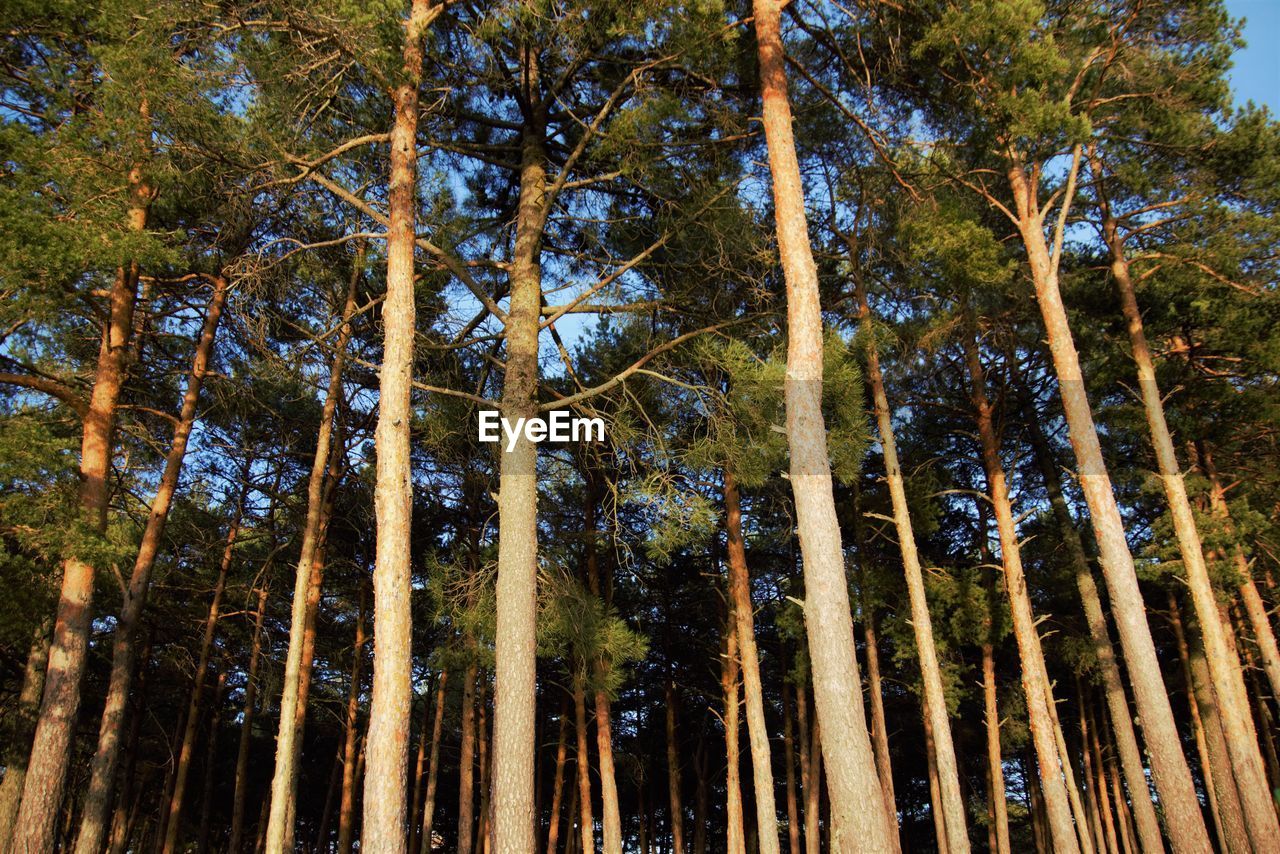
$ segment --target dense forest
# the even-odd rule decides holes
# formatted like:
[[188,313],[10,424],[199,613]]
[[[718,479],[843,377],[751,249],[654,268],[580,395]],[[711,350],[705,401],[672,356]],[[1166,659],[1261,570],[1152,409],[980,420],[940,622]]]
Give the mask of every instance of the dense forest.
[[[1280,222],[1280,125],[1266,108],[1236,103],[1229,76],[1242,29],[1220,0],[630,0],[5,0],[0,13],[0,852],[460,852],[466,854],[941,852],[1120,854],[1280,853]],[[605,425],[561,443],[532,427],[552,412]],[[500,441],[482,441],[484,419],[502,416]]]

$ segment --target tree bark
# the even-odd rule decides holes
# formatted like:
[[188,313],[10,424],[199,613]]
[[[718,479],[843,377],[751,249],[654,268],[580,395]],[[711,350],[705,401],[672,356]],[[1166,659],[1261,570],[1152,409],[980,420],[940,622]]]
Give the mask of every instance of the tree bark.
[[668,679],[665,692],[666,742],[667,750],[668,786],[670,823],[672,842],[672,854],[684,854],[683,830],[683,807],[680,765],[680,754],[676,736],[676,709],[677,697],[674,681]]
[[331,465],[336,415],[342,394],[342,378],[364,253],[361,247],[354,258],[342,315],[342,320],[331,363],[314,454],[308,478],[306,515],[303,526],[299,558],[294,579],[288,651],[285,664],[267,833],[267,849],[270,854],[279,854],[292,849],[292,807],[296,794],[298,765],[301,745],[300,714],[305,718],[305,694],[309,689],[308,635],[314,648],[314,629],[310,618],[319,593],[316,559],[323,535],[326,498],[327,471]]
[[212,801],[214,792],[218,739],[218,735],[222,720],[223,698],[227,674],[223,667],[219,673],[217,683],[214,689],[212,711],[207,737],[204,776],[201,795],[201,804],[197,838],[196,854],[204,854],[208,851],[211,826]]
[[1208,851],[1209,841],[1164,684],[1124,527],[1098,438],[1064,304],[1061,298],[1057,272],[1049,253],[1035,189],[1020,162],[1012,158],[1007,172],[1018,217],[1018,227],[1028,254],[1032,279],[1046,330],[1077,466],[1079,483],[1087,503],[1100,555],[1099,559],[1128,668],[1157,788],[1164,806],[1169,834],[1176,853]]
[[236,764],[229,851],[238,853],[241,849],[245,826],[245,803],[248,791],[249,761],[253,731],[253,719],[255,714],[262,645],[262,634],[268,596],[268,586],[264,579],[257,592],[257,606],[255,611],[253,636],[245,692]]
[[1057,728],[1050,706],[1052,693],[1021,560],[1017,529],[995,431],[992,407],[985,391],[985,377],[974,333],[967,333],[964,344],[971,398],[978,429],[987,488],[997,523],[1005,587],[1010,606],[1013,630],[1022,666],[1022,683],[1027,705],[1029,724],[1040,773],[1040,789],[1054,849],[1060,852],[1075,852],[1081,849],[1072,817],[1072,809],[1056,738]]
[[[384,328],[382,365],[379,374],[379,404],[375,439],[377,452],[374,502],[377,533],[374,574],[374,661],[369,721],[365,744],[366,770],[363,801],[362,848],[387,854],[405,854],[408,815],[407,794],[409,715],[412,687],[411,556],[412,491],[410,441],[412,379],[414,367],[415,305],[414,248],[415,244],[417,128],[425,30],[444,7],[429,0],[412,0],[410,15],[405,22],[402,82],[393,91],[394,119],[391,135],[388,205],[386,297],[381,314]],[[284,854],[271,847],[268,854]]]
[[577,743],[575,766],[577,776],[579,815],[579,830],[583,852],[594,852],[594,820],[591,794],[589,744],[587,733],[584,681],[586,677],[578,673],[574,675],[573,689],[575,724],[575,732]]
[[805,622],[809,640],[817,714],[825,741],[835,851],[895,852],[894,831],[889,825],[867,728],[854,645],[853,627],[822,412],[823,331],[817,274],[809,242],[802,186],[793,133],[780,25],[781,1],[755,0],[754,7],[765,133],[772,179],[779,252],[787,290],[788,357],[785,390],[791,481],[805,576]]
[[996,617],[995,572],[991,569],[987,574],[987,596],[988,616],[987,633],[981,644],[987,756],[987,769],[989,812],[992,821],[990,846],[994,854],[1011,854],[1007,800],[1003,764],[994,653]]
[[478,669],[474,660],[468,664],[464,676],[462,698],[459,772],[459,801],[457,837],[458,841],[458,854],[468,854],[473,850],[475,791],[475,706]]
[[1112,800],[1107,783],[1107,777],[1102,755],[1097,726],[1091,703],[1088,711],[1083,713],[1082,721],[1088,720],[1088,732],[1085,741],[1084,749],[1090,761],[1092,778],[1091,783],[1098,806],[1106,839],[1106,850],[1111,854],[1119,854],[1119,842],[1112,809]]
[[1011,354],[1008,361],[1021,402],[1030,441],[1037,465],[1041,473],[1054,517],[1071,562],[1103,683],[1107,708],[1111,719],[1126,785],[1130,790],[1140,843],[1144,854],[1161,854],[1164,850],[1159,823],[1151,797],[1144,766],[1116,654],[1110,638],[1100,594],[1093,577],[1080,535],[1072,518],[1062,491],[1056,461],[1019,373],[1014,359]]
[[342,752],[342,774],[337,851],[341,854],[350,854],[354,837],[356,785],[356,767],[358,762],[359,726],[359,703],[366,642],[366,620],[369,582],[365,581],[361,586],[354,640],[352,646],[352,661],[344,726],[344,738]]
[[793,731],[792,696],[793,691],[790,682],[783,680],[783,718],[784,758],[786,765],[786,787],[789,849],[791,854],[801,854],[801,823],[797,793],[795,743]]
[[4,752],[5,773],[0,788],[0,848],[7,850],[7,842],[12,836],[26,773],[26,764],[37,719],[44,685],[53,625],[52,617],[47,617],[39,623],[34,631],[23,673],[23,678],[13,714],[16,719],[10,735],[10,742]]
[[569,714],[567,701],[561,709],[552,795],[546,850],[547,854],[557,854],[559,842],[564,788],[564,769],[566,764],[568,748],[567,737]]
[[723,471],[723,498],[725,506],[730,595],[738,642],[752,766],[759,843],[762,854],[779,854],[779,845],[770,742],[764,710],[763,689],[760,675],[759,658],[755,637],[749,570],[747,565],[742,527],[740,494],[732,468],[727,465]]
[[212,276],[213,291],[207,306],[174,433],[161,477],[154,495],[112,642],[112,661],[106,699],[75,849],[77,854],[98,854],[104,844],[113,788],[118,770],[125,711],[134,670],[138,628],[145,608],[153,568],[161,547],[165,527],[179,481],[190,437],[196,418],[200,392],[213,353],[216,334],[227,296],[228,282],[224,275]]
[[[63,573],[43,691],[12,842],[12,850],[32,854],[46,854],[53,849],[56,822],[61,809],[72,738],[81,700],[81,683],[87,657],[96,568],[73,551],[62,560]],[[109,297],[108,319],[102,333],[91,397],[83,419],[78,500],[85,535],[100,539],[106,534],[109,491],[108,479],[112,462],[117,404],[126,376],[140,268],[136,260],[127,260],[117,270]],[[132,232],[143,232],[154,193],[138,163],[131,167],[127,180],[128,202],[125,227]],[[149,120],[149,107],[144,98],[140,110],[144,121]]]
[[421,829],[419,841],[419,851],[431,852],[432,848],[432,838],[439,765],[439,754],[446,694],[447,670],[442,670],[438,681],[434,717],[432,727]]
[[1254,845],[1261,850],[1280,850],[1280,827],[1270,795],[1263,761],[1251,721],[1248,699],[1239,660],[1229,647],[1217,610],[1217,603],[1193,512],[1164,413],[1163,400],[1157,381],[1153,357],[1148,346],[1124,247],[1124,241],[1106,198],[1101,163],[1096,154],[1091,156],[1104,238],[1110,253],[1110,272],[1116,284],[1138,374],[1138,384],[1158,466],[1185,571],[1191,600],[1204,638],[1206,657],[1218,702],[1219,714],[1239,786],[1247,828]]
[[926,714],[923,718],[924,741],[930,810],[935,832],[935,844],[939,854],[950,854],[939,782],[934,741],[929,719]]
[[726,833],[728,854],[745,854],[746,849],[744,820],[740,773],[740,744],[738,636],[734,607],[730,602],[725,627],[725,650],[721,671],[721,683],[724,707],[723,717],[726,749]]
[[228,575],[234,558],[234,547],[241,528],[242,518],[250,487],[249,466],[246,466],[245,479],[232,522],[229,528],[204,628],[201,646],[186,714],[185,726],[176,760],[172,792],[168,801],[162,854],[173,854],[177,847],[185,798],[186,785],[195,745],[196,732],[204,700],[204,689]]

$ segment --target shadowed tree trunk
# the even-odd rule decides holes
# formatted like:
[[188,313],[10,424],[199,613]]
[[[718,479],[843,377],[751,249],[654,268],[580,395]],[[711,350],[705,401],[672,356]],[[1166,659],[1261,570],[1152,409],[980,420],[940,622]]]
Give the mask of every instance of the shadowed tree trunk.
[[[36,854],[52,851],[56,824],[62,804],[72,737],[81,699],[81,683],[86,661],[96,570],[86,558],[72,552],[63,559],[61,583],[43,691],[12,842],[12,850]],[[99,539],[106,534],[109,491],[108,479],[112,461],[117,404],[126,377],[139,274],[138,261],[128,259],[118,268],[109,294],[107,319],[102,332],[92,391],[82,418],[83,426],[80,458],[78,504],[85,533]],[[145,230],[149,205],[156,194],[144,176],[144,165],[136,163],[127,175],[126,229],[137,233]],[[144,122],[149,122],[149,107],[144,98],[140,110]]]
[[677,695],[674,681],[668,679],[665,694],[665,707],[669,808],[672,843],[672,854],[683,854],[684,849],[683,834],[683,806],[680,770],[680,755],[676,735],[676,709]]
[[267,582],[263,579],[257,591],[257,606],[255,612],[252,645],[250,653],[235,771],[235,787],[233,798],[229,850],[236,853],[241,850],[245,824],[245,802],[247,797],[249,760],[258,687],[258,677],[262,645],[262,634],[268,596]]
[[365,581],[361,586],[354,640],[352,646],[352,662],[344,724],[344,738],[342,752],[342,773],[337,851],[341,854],[349,854],[353,845],[356,787],[356,766],[358,762],[359,726],[359,702],[366,641],[366,619],[369,582]]
[[1007,799],[1003,766],[1003,754],[1001,743],[994,650],[997,629],[996,610],[997,606],[995,570],[988,570],[987,575],[987,630],[981,645],[987,757],[987,770],[989,813],[991,819],[990,836],[990,849],[997,854],[1011,854]]
[[569,711],[567,701],[561,708],[550,814],[546,850],[547,854],[555,854],[558,850],[563,802],[564,784],[564,769],[566,764],[568,751],[567,736]]
[[216,334],[227,296],[228,282],[224,275],[210,277],[213,289],[206,311],[165,466],[151,503],[149,513],[112,642],[112,661],[106,697],[76,844],[76,854],[97,854],[102,849],[107,831],[107,816],[118,771],[125,710],[134,672],[138,628],[147,599],[152,572],[162,544],[163,534],[178,485],[190,437],[196,418],[201,388],[213,353]]
[[35,629],[23,672],[23,678],[16,702],[15,717],[10,742],[4,753],[5,775],[0,787],[0,849],[7,849],[7,841],[11,838],[22,792],[28,755],[40,705],[40,700],[44,685],[53,621],[51,617],[41,621]]
[[781,1],[755,0],[754,7],[764,125],[772,180],[779,254],[787,289],[788,354],[785,387],[787,433],[790,450],[790,476],[804,568],[805,623],[809,641],[817,715],[823,733],[833,825],[834,851],[893,852],[895,834],[888,821],[867,729],[854,643],[853,628],[822,413],[823,333],[817,274],[810,246],[801,178],[795,147],[780,25]]
[[575,764],[577,778],[579,814],[579,830],[583,852],[594,852],[594,820],[591,794],[590,769],[585,703],[584,676],[575,672],[573,684],[573,691],[575,722],[575,733],[577,742]]
[[727,848],[728,854],[745,854],[746,849],[744,820],[740,773],[740,744],[738,636],[733,606],[730,602],[725,627],[725,650],[721,670],[721,683],[724,707],[723,717],[726,749],[726,804]]
[[200,816],[196,850],[197,854],[204,854],[208,851],[211,826],[212,801],[214,792],[218,739],[218,735],[221,724],[223,707],[223,694],[227,676],[225,666],[219,672],[217,684],[214,689],[213,696],[212,713],[207,737],[204,776],[202,788]]
[[478,669],[473,659],[465,669],[462,697],[459,773],[459,803],[457,836],[459,854],[465,854],[473,849],[475,792],[474,772],[475,768],[475,710]]
[[[1007,176],[1014,199],[1019,232],[1028,255],[1032,279],[1048,339],[1077,466],[1078,479],[1089,509],[1102,569],[1133,690],[1157,788],[1164,806],[1169,836],[1177,854],[1208,851],[1209,841],[1191,775],[1182,748],[1158,661],[1121,516],[1096,431],[1076,348],[1060,293],[1056,261],[1050,255],[1036,189],[1018,158],[1011,155]],[[1072,171],[1066,205],[1073,194],[1076,165]]]
[[786,764],[786,787],[788,826],[788,837],[790,854],[801,854],[801,824],[797,792],[795,763],[796,763],[792,705],[792,690],[790,681],[783,681],[783,709],[784,760]]
[[[119,786],[107,848],[108,854],[122,854],[126,847],[136,822],[141,803],[146,774],[142,775],[142,781],[135,780],[139,741],[145,717],[141,711],[147,707],[150,689],[150,669],[155,628],[149,626],[146,631],[142,654],[139,659],[139,676],[130,714],[129,731],[126,738]],[[135,787],[139,795],[134,796]]]
[[428,766],[419,843],[419,851],[432,851],[431,844],[438,778],[440,744],[445,706],[447,670],[442,670],[438,680],[433,724],[430,738],[431,742],[428,758]]

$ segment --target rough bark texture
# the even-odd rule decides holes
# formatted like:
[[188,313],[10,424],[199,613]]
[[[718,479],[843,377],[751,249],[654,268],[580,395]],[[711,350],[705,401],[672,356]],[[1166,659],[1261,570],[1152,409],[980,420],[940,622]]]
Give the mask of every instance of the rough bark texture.
[[[728,854],[745,854],[746,848],[744,820],[740,773],[740,718],[738,646],[736,622],[731,603],[727,617],[725,633],[725,650],[721,671],[721,683],[724,707],[722,719],[724,724],[726,752],[726,802],[727,848]],[[700,827],[707,820],[704,814],[700,819]]]
[[591,792],[589,746],[587,731],[585,704],[584,677],[580,675],[575,675],[573,689],[576,744],[575,766],[578,791],[579,819],[579,831],[583,851],[594,852],[594,822]]
[[1099,442],[1057,276],[1047,246],[1035,191],[1021,165],[1015,161],[1008,170],[1022,241],[1028,253],[1032,278],[1046,331],[1077,465],[1078,479],[1088,507],[1114,617],[1128,669],[1158,791],[1163,802],[1170,839],[1176,852],[1205,852],[1210,845],[1191,775],[1182,749],[1159,664],[1124,527]]
[[995,611],[995,577],[993,569],[988,575],[988,632],[981,645],[987,757],[987,769],[989,812],[991,821],[990,834],[990,847],[994,854],[1011,854],[1007,799],[1003,766],[994,653]]
[[475,691],[478,672],[477,665],[472,661],[465,670],[462,697],[459,772],[459,803],[457,836],[459,854],[464,854],[471,851],[474,831],[474,801],[475,784],[474,779],[475,757]]
[[[500,463],[498,573],[496,585],[495,697],[493,798],[495,807],[494,842],[497,854],[524,854],[535,849],[534,774],[536,699],[536,644],[537,508],[536,447],[523,432],[511,451],[504,450]],[[521,149],[520,189],[516,220],[516,235],[509,276],[511,296],[505,331],[507,357],[501,414],[512,422],[537,415],[539,327],[542,301],[541,276],[541,236],[546,213],[545,105],[541,100],[536,54],[526,51],[524,90],[535,116],[524,126]]]
[[13,714],[15,719],[12,725],[11,740],[4,753],[5,774],[0,787],[0,850],[7,850],[7,841],[11,838],[22,792],[31,740],[39,711],[41,695],[43,691],[53,623],[52,618],[47,618],[39,624],[34,632],[23,673],[23,678]]
[[737,634],[753,773],[753,778],[760,852],[764,854],[779,854],[779,845],[770,742],[764,710],[763,689],[760,675],[759,656],[755,639],[753,609],[742,527],[740,493],[731,468],[724,468],[723,496],[725,505],[730,594]]
[[[85,666],[95,581],[95,567],[73,552],[63,560],[61,584],[40,711],[33,739],[12,845],[14,851],[44,854],[53,849],[56,823],[61,809],[72,737],[81,699],[81,681]],[[90,400],[83,419],[78,498],[84,535],[101,538],[106,532],[110,474],[117,404],[126,376],[140,268],[136,261],[126,261],[117,271],[109,296],[108,318],[103,330]],[[140,232],[145,228],[148,208],[155,193],[143,177],[142,166],[134,165],[128,176],[127,230]],[[141,112],[146,120],[149,110],[144,101]]]
[[224,276],[211,276],[213,289],[195,351],[176,425],[161,477],[154,495],[112,642],[112,661],[105,704],[75,849],[76,854],[96,854],[102,849],[107,831],[107,815],[110,808],[112,791],[118,770],[125,711],[135,665],[137,634],[149,590],[152,571],[162,543],[163,533],[178,485],[191,433],[195,422],[201,389],[213,352],[216,334],[227,296],[228,282]]
[[1248,698],[1238,658],[1229,647],[1217,610],[1217,603],[1194,516],[1164,412],[1163,401],[1156,377],[1154,359],[1147,343],[1123,241],[1104,192],[1101,163],[1093,160],[1104,238],[1110,253],[1110,272],[1118,290],[1138,376],[1139,388],[1157,462],[1186,575],[1190,596],[1203,636],[1207,660],[1219,706],[1219,714],[1241,792],[1247,827],[1252,841],[1259,850],[1280,850],[1280,826],[1269,792],[1263,761],[1252,725]]
[[808,236],[801,177],[795,149],[780,26],[781,3],[776,0],[754,0],[764,126],[770,165],[780,258],[787,289],[788,358],[785,391],[791,478],[805,576],[805,620],[811,656],[817,716],[823,734],[833,828],[834,851],[894,852],[894,831],[888,822],[867,728],[854,646],[853,628],[822,413],[823,333],[817,275]]

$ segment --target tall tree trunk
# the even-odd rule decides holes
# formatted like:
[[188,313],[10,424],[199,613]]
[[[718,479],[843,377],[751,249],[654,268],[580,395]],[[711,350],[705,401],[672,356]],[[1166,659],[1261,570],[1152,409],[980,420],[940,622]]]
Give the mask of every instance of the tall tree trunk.
[[340,795],[340,789],[342,773],[342,747],[340,744],[335,753],[320,820],[316,836],[315,851],[328,851],[331,834],[332,817],[335,802]]
[[232,523],[229,528],[206,620],[179,750],[176,759],[172,792],[168,801],[164,839],[161,851],[165,854],[173,854],[177,847],[186,788],[201,710],[204,703],[204,689],[228,575],[234,558],[234,547],[240,531],[243,513],[250,486],[247,465],[245,481],[240,494]]
[[257,604],[254,617],[254,626],[245,691],[235,771],[235,786],[232,808],[232,817],[228,850],[232,852],[241,852],[245,826],[245,804],[248,792],[249,762],[258,687],[258,677],[262,646],[262,634],[268,596],[268,586],[265,578],[257,590]]
[[779,253],[787,290],[788,357],[785,390],[791,481],[805,576],[805,623],[809,640],[817,714],[824,737],[836,851],[894,852],[894,832],[888,821],[867,728],[854,644],[853,627],[822,412],[823,332],[817,274],[810,246],[801,178],[795,147],[780,26],[781,0],[754,0],[764,126],[773,186]]
[[740,752],[738,635],[734,607],[730,602],[725,629],[725,650],[721,671],[721,683],[724,707],[723,715],[726,749],[726,822],[728,854],[745,854],[746,848],[740,773]]
[[814,718],[810,731],[810,737],[807,751],[809,755],[809,781],[805,791],[806,800],[805,809],[805,841],[807,854],[818,854],[822,850],[820,830],[821,822],[821,807],[823,783],[823,753],[821,747],[820,721]]
[[1098,727],[1091,703],[1085,717],[1088,722],[1088,733],[1085,746],[1085,750],[1090,759],[1092,771],[1092,784],[1099,809],[1107,842],[1107,851],[1111,854],[1119,854],[1119,841],[1112,808],[1112,802],[1098,734]]
[[1092,574],[1080,534],[1071,515],[1061,487],[1057,463],[1020,375],[1014,355],[1009,352],[1007,360],[1018,393],[1034,456],[1044,482],[1055,521],[1071,562],[1103,683],[1105,700],[1112,724],[1125,782],[1129,789],[1139,840],[1144,854],[1163,854],[1164,845],[1145,770],[1116,654],[1110,638],[1100,594]]
[[5,773],[0,788],[0,850],[7,850],[7,842],[12,836],[26,772],[26,764],[39,711],[41,695],[43,691],[53,624],[53,617],[46,617],[35,628],[23,673],[23,678],[13,714],[16,719],[13,725],[9,743],[4,752]]
[[971,334],[966,334],[964,345],[970,385],[970,394],[978,429],[988,494],[996,517],[1005,587],[1010,606],[1012,625],[1022,667],[1022,680],[1032,738],[1040,773],[1041,792],[1055,851],[1073,852],[1081,849],[1072,819],[1072,810],[1056,738],[1057,728],[1051,707],[1051,688],[1020,556],[1019,540],[994,424],[993,411],[985,389],[985,377],[977,345]]
[[930,810],[934,828],[936,848],[940,854],[950,854],[939,782],[933,734],[928,716],[923,715],[923,727]]
[[216,334],[227,296],[228,282],[225,276],[211,276],[213,291],[207,306],[165,466],[153,498],[112,642],[112,661],[105,703],[76,845],[76,854],[98,854],[104,844],[113,786],[117,777],[125,711],[134,671],[138,628],[145,608],[153,568],[162,544],[164,530],[178,485],[190,437],[196,418],[200,392],[213,353]]
[[[123,763],[107,849],[110,854],[122,854],[128,843],[139,812],[147,774],[143,773],[141,781],[135,779],[135,768],[138,757],[138,747],[145,716],[141,712],[146,707],[150,689],[149,675],[154,637],[154,629],[149,626],[139,662],[139,676],[130,714],[129,731],[125,740]],[[134,796],[135,788],[139,794]]]
[[[784,760],[786,765],[786,788],[789,850],[791,854],[801,854],[801,828],[799,806],[797,796],[795,741],[793,732],[792,697],[793,691],[790,681],[783,681],[783,711]],[[875,687],[872,687],[872,696],[875,697]]]
[[[523,432],[512,450],[503,452],[500,462],[498,572],[496,587],[495,691],[494,758],[495,841],[498,854],[523,854],[536,848],[533,804],[536,702],[537,448]],[[532,114],[522,130],[520,184],[513,253],[509,271],[510,305],[505,324],[506,364],[501,413],[512,422],[538,414],[538,343],[542,303],[541,242],[546,216],[546,105],[542,99],[536,51],[525,48],[523,86]]]
[[[1238,589],[1273,696],[1280,698],[1280,650],[1264,603],[1254,581],[1251,568],[1242,546],[1238,542],[1232,549],[1232,564],[1239,578]],[[1221,520],[1229,536],[1235,533],[1225,496],[1226,492],[1207,442],[1198,439],[1192,446],[1198,466],[1210,481],[1210,506],[1215,517]]]
[[677,697],[674,681],[668,679],[665,691],[665,707],[669,808],[670,824],[672,840],[671,854],[684,854],[683,832],[683,806],[680,767],[680,753],[676,736],[676,709]]
[[594,822],[591,793],[590,770],[585,704],[584,674],[575,673],[573,680],[573,694],[575,721],[576,749],[575,766],[577,777],[579,815],[579,830],[583,852],[594,852]]
[[1117,807],[1117,816],[1121,843],[1124,854],[1138,854],[1138,844],[1135,839],[1136,833],[1131,814],[1124,798],[1124,792],[1121,782],[1121,775],[1116,766],[1114,754],[1110,752],[1107,755],[1107,773]]
[[1071,753],[1068,749],[1065,737],[1065,732],[1057,712],[1057,706],[1052,693],[1052,682],[1048,682],[1046,697],[1051,719],[1060,764],[1063,771],[1064,782],[1075,823],[1076,832],[1081,850],[1087,854],[1093,854],[1094,848],[1088,817],[1077,782]]
[[207,737],[204,776],[202,787],[199,826],[197,838],[196,854],[206,854],[209,848],[212,805],[216,775],[218,736],[222,718],[223,704],[223,696],[227,675],[225,667],[220,669],[218,680],[213,693],[212,713]]
[[694,751],[693,764],[696,778],[693,823],[693,854],[706,854],[708,847],[708,828],[711,812],[711,775],[709,767],[709,758],[707,745],[701,739]]
[[891,410],[876,349],[872,315],[858,262],[857,242],[850,236],[847,240],[850,259],[855,268],[854,280],[861,330],[866,342],[867,373],[883,455],[911,611],[911,620],[920,667],[923,692],[923,713],[929,717],[930,727],[934,733],[943,819],[947,830],[947,845],[957,854],[969,851],[963,799],[960,793],[958,764],[956,759],[926,593],[891,418]]
[[779,854],[779,845],[770,742],[764,710],[763,689],[760,675],[759,658],[755,637],[749,570],[747,565],[742,527],[740,494],[732,468],[727,465],[723,471],[723,499],[725,504],[730,596],[738,643],[753,773],[753,780],[760,851],[764,854]]
[[[390,169],[388,205],[386,297],[381,313],[384,329],[376,437],[376,480],[374,500],[377,533],[374,574],[374,660],[369,722],[365,741],[366,773],[364,782],[362,848],[387,854],[404,854],[406,841],[409,714],[412,689],[411,554],[412,492],[410,442],[412,377],[414,368],[415,294],[414,248],[415,244],[417,131],[425,29],[444,7],[429,0],[412,0],[410,15],[405,22],[402,81],[393,92],[394,120],[390,138]],[[281,780],[281,793],[286,793],[288,780]],[[268,854],[284,854],[271,847]]]
[[478,827],[474,849],[477,854],[490,854],[493,842],[492,837],[493,829],[491,807],[492,765],[491,746],[491,732],[488,717],[488,704],[486,698],[486,677],[482,675],[479,692],[478,705],[478,723],[477,728],[479,780],[480,795],[479,800]]
[[344,738],[342,752],[342,777],[339,813],[339,829],[337,851],[341,854],[350,854],[354,837],[356,782],[356,766],[358,761],[359,725],[359,704],[366,640],[366,619],[369,581],[364,581],[361,586],[354,640],[352,646],[352,661],[344,726]]
[[[56,822],[61,809],[73,734],[81,699],[81,682],[86,662],[96,571],[88,559],[73,553],[62,559],[62,580],[39,715],[33,737],[11,849],[29,854],[45,854],[53,849]],[[109,491],[108,479],[112,462],[117,404],[126,377],[139,274],[137,260],[127,260],[118,268],[110,291],[108,317],[102,333],[91,396],[83,418],[78,501],[85,532],[99,538],[106,534]],[[131,167],[127,177],[126,228],[132,232],[143,232],[154,193],[139,162]],[[149,106],[144,98],[140,110],[144,123],[149,123]]]
[[[352,269],[342,314],[342,322],[332,358],[317,437],[317,443],[308,478],[306,515],[303,526],[299,559],[294,579],[288,650],[284,669],[275,765],[272,781],[266,847],[270,854],[280,854],[291,849],[291,813],[297,785],[297,774],[301,738],[299,714],[305,715],[304,680],[309,682],[308,627],[312,601],[319,593],[315,578],[317,552],[323,535],[326,495],[327,471],[331,464],[336,415],[342,393],[342,378],[364,253],[361,246],[352,262]],[[311,637],[314,645],[314,628]]]
[[1214,812],[1220,846],[1231,852],[1250,852],[1253,847],[1248,833],[1239,791],[1219,715],[1217,698],[1209,676],[1202,645],[1189,643],[1176,597],[1169,593],[1169,616],[1184,669],[1193,726],[1200,722],[1203,739],[1201,770],[1211,808]]
[[1018,215],[1018,227],[1029,258],[1032,278],[1046,331],[1076,460],[1080,486],[1089,508],[1102,569],[1126,661],[1158,791],[1164,805],[1168,831],[1176,854],[1207,851],[1209,840],[1188,765],[1184,755],[1161,672],[1124,527],[1098,439],[1078,357],[1059,287],[1057,269],[1046,242],[1036,190],[1019,160],[1012,159],[1007,175]]
[[465,669],[462,697],[459,773],[459,804],[457,837],[459,854],[468,854],[472,851],[474,834],[475,778],[475,718],[476,684],[479,671],[473,659]]
[[442,670],[438,680],[433,724],[431,734],[431,742],[428,758],[428,766],[419,843],[419,851],[431,852],[432,848],[433,820],[435,811],[439,764],[439,757],[446,693],[447,670]]
[[555,770],[553,780],[552,796],[546,850],[547,854],[556,854],[559,842],[564,789],[564,769],[566,764],[568,750],[567,737],[569,714],[568,702],[561,707],[557,746]]
[[1011,854],[1010,843],[1007,802],[1000,731],[1001,727],[997,701],[997,686],[994,653],[994,646],[996,639],[996,617],[995,570],[987,572],[987,631],[981,645],[987,755],[987,770],[989,809],[991,820],[991,847],[993,854]]
[[1240,790],[1247,828],[1254,845],[1261,850],[1280,850],[1280,827],[1270,793],[1256,735],[1253,730],[1247,694],[1238,657],[1230,650],[1217,610],[1217,603],[1194,516],[1164,413],[1163,401],[1156,377],[1154,359],[1148,347],[1125,252],[1124,243],[1106,197],[1101,164],[1095,154],[1092,160],[1104,238],[1111,255],[1110,271],[1118,289],[1138,375],[1138,383],[1155,454],[1186,575],[1191,601],[1202,630],[1209,669],[1218,699],[1219,714]]

